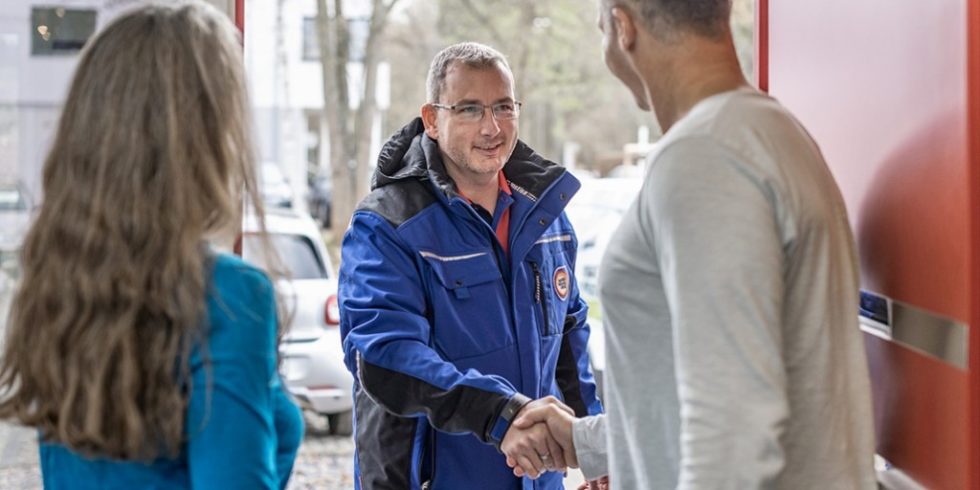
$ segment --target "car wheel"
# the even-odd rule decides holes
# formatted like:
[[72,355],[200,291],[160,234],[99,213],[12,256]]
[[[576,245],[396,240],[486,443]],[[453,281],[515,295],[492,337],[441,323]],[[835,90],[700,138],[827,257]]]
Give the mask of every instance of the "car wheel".
[[330,435],[349,436],[353,434],[353,416],[352,411],[349,410],[344,412],[329,414],[326,415],[328,423],[328,432]]

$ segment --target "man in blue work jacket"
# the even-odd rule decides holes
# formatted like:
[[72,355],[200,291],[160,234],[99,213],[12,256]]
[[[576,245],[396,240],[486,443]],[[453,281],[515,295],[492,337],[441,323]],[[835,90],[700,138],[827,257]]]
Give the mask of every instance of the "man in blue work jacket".
[[558,404],[580,416],[602,412],[589,365],[587,311],[573,275],[577,240],[563,209],[581,184],[562,167],[541,157],[517,139],[520,103],[515,99],[512,74],[505,58],[491,47],[464,42],[445,49],[434,58],[427,79],[427,101],[420,116],[393,136],[381,151],[370,194],[359,204],[343,242],[339,290],[342,334],[346,364],[355,376],[355,480],[360,489],[562,489],[561,469],[564,464],[558,444],[537,446],[521,467],[530,467],[530,478],[515,477],[499,450],[522,439],[510,423],[522,409],[548,403]]

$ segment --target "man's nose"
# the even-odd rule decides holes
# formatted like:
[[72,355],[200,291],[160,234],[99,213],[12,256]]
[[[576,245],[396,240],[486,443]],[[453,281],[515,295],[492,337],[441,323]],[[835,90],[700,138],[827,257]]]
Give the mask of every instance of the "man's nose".
[[481,135],[492,136],[500,132],[500,127],[495,115],[494,114],[491,107],[484,107],[484,112],[481,118],[480,124],[481,128]]

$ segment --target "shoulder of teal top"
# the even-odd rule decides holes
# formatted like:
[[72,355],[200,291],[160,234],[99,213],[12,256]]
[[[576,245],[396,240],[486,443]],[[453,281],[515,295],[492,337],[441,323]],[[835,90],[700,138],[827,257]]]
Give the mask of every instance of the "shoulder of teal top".
[[228,281],[237,282],[243,280],[246,282],[245,286],[253,286],[266,285],[271,287],[271,281],[266,273],[256,266],[245,261],[240,256],[224,253],[213,255],[213,276],[216,283]]
[[[246,312],[263,312],[268,310],[269,304],[275,302],[274,288],[271,280],[265,272],[237,256],[229,254],[216,254],[213,259],[213,263],[208,290],[209,307],[212,315],[221,311],[228,314],[240,309]],[[219,311],[214,310],[217,305]]]
[[217,488],[275,488],[281,485],[289,466],[279,462],[278,424],[276,420],[276,390],[281,389],[276,383],[276,313],[272,282],[264,272],[233,255],[217,254],[212,256],[208,301],[210,324],[207,343],[208,363],[198,363],[193,371],[193,388],[188,406],[187,428],[189,436],[187,447],[189,470],[192,487]]

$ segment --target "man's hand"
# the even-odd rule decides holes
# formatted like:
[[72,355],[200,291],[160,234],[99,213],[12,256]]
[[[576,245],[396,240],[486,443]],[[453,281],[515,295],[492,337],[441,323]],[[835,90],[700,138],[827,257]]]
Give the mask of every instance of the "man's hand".
[[573,411],[553,396],[549,396],[531,402],[523,407],[505,435],[500,447],[502,452],[506,455],[508,465],[514,468],[514,474],[519,477],[526,475],[534,480],[547,470],[559,470],[564,471],[567,465],[564,457],[564,449],[549,433],[548,427],[544,424],[526,423],[522,426],[517,426],[516,421],[521,419],[528,411],[548,407],[572,417]]
[[582,483],[576,490],[609,490],[609,480],[608,476],[604,476],[596,480],[587,481]]
[[572,424],[575,419],[574,414],[570,409],[564,410],[553,404],[542,404],[531,406],[537,402],[533,402],[522,409],[511,425],[511,429],[516,428],[522,430],[531,428],[538,425],[546,425],[551,438],[561,447],[564,461],[569,467],[576,468],[578,464],[573,441],[572,430]]

